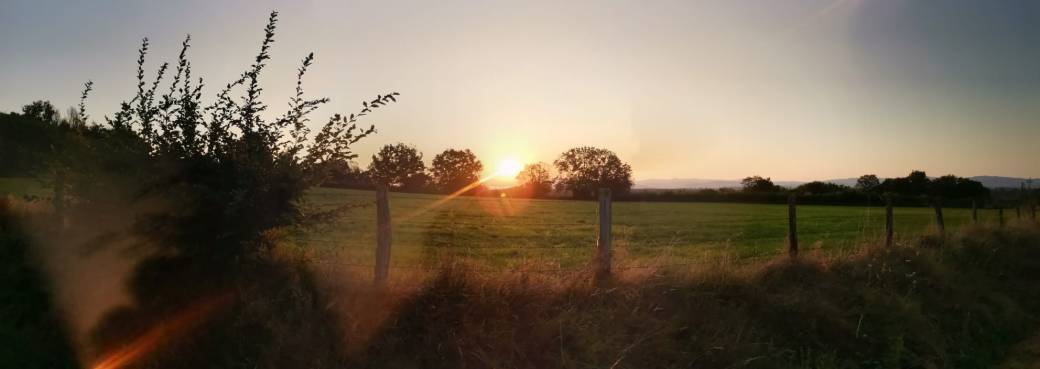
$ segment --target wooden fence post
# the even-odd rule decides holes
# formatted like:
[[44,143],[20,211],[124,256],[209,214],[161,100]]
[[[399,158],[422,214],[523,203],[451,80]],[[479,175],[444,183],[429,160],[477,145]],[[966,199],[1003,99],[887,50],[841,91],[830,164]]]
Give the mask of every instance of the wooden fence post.
[[1000,227],[1003,227],[1005,223],[1004,218],[1004,211],[1003,207],[998,207],[998,223]]
[[377,210],[376,214],[377,230],[376,244],[375,281],[378,285],[384,283],[388,277],[391,251],[391,223],[388,194],[388,185],[379,183],[376,187],[376,200]]
[[978,223],[977,204],[977,200],[973,199],[972,202],[971,217],[973,225]]
[[788,248],[789,256],[793,258],[798,257],[798,240],[797,235],[796,212],[796,194],[790,194],[788,198],[789,227],[788,240]]
[[894,229],[893,208],[893,203],[891,195],[886,195],[885,198],[886,203],[885,220],[886,233],[885,244],[886,247],[891,247],[893,242]]
[[600,188],[598,193],[599,199],[599,235],[597,245],[597,264],[596,279],[602,280],[610,276],[611,270],[611,249],[612,235],[611,231],[612,223],[612,207],[611,190],[608,188]]

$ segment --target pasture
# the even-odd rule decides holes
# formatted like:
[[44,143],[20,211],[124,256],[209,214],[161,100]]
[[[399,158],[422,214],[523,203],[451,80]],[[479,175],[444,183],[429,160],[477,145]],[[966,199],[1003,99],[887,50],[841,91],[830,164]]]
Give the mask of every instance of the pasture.
[[[585,201],[460,197],[445,201],[441,195],[390,193],[390,207],[393,220],[391,266],[398,268],[422,268],[459,260],[493,269],[551,270],[581,267],[591,259],[595,248],[597,227],[597,203]],[[716,203],[614,202],[614,265],[679,264],[703,260],[708,255],[723,255],[747,258],[771,256],[785,251],[787,228],[787,206],[781,205]],[[292,230],[291,244],[304,248],[316,259],[368,269],[374,261],[375,221],[374,192],[320,188],[308,192],[307,201],[315,209],[328,209],[349,204],[356,206],[331,223]],[[799,245],[803,251],[842,252],[883,238],[884,207],[823,206],[798,206]],[[934,230],[934,213],[930,207],[895,208],[895,229],[897,242],[911,239]],[[943,209],[947,230],[953,231],[970,223],[970,209]],[[996,222],[996,210],[980,209],[980,222]]]
[[[393,221],[391,267],[401,269],[433,267],[447,262],[462,261],[496,270],[520,268],[549,271],[581,267],[590,261],[595,250],[597,226],[597,203],[588,201],[469,197],[446,198],[441,195],[390,193],[390,210]],[[695,263],[709,256],[731,256],[739,259],[765,257],[785,252],[787,228],[787,206],[771,204],[629,202],[614,202],[614,264],[620,266]],[[375,243],[375,197],[372,191],[317,188],[307,192],[305,201],[311,213],[347,205],[351,207],[330,222],[292,228],[284,239],[284,246],[307,254],[310,259],[369,270],[374,261]],[[881,239],[884,228],[884,207],[804,205],[797,208],[800,246],[803,251],[838,253]],[[900,207],[895,209],[895,229],[897,242],[909,240],[934,230],[934,210],[924,207]],[[26,178],[1,178],[0,194],[49,196],[49,190],[40,187],[39,181]],[[948,232],[970,224],[970,209],[948,208],[943,211]],[[980,223],[996,223],[997,213],[994,209],[979,209]],[[1011,221],[1013,212],[1004,215]]]

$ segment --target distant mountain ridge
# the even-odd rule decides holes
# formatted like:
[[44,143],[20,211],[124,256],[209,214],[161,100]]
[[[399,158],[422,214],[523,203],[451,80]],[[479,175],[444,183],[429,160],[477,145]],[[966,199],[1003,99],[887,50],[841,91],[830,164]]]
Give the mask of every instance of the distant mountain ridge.
[[[669,179],[651,179],[635,181],[634,188],[639,189],[706,189],[729,188],[740,188],[741,184],[739,179],[727,180],[692,178],[673,178]],[[988,188],[1018,188],[1030,178],[994,176],[974,176],[969,178],[979,182]],[[826,182],[850,186],[855,186],[858,178],[823,179]],[[773,181],[779,186],[792,187],[807,183],[803,181]],[[1032,179],[1033,187],[1040,186],[1040,180]]]

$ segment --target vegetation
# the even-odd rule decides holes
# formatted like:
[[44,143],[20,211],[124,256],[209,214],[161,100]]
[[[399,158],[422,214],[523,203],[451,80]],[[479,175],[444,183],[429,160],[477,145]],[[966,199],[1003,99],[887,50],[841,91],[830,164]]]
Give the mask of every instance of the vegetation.
[[540,162],[539,163],[529,164],[525,165],[522,171],[517,175],[518,187],[517,191],[522,197],[543,198],[547,196],[551,193],[554,181],[550,172],[549,165]]
[[[207,326],[207,336],[195,342],[169,348],[172,356],[157,356],[139,365],[146,367],[252,366],[259,361],[276,365],[299,351],[320,341],[332,346],[338,336],[329,323],[330,315],[321,311],[310,273],[298,264],[271,255],[276,230],[305,221],[300,200],[308,187],[327,181],[334,168],[357,158],[350,146],[374,132],[374,126],[360,127],[357,120],[396,100],[397,93],[389,93],[363,103],[360,113],[331,116],[312,137],[308,124],[310,114],[329,99],[304,97],[303,78],[315,59],[312,53],[304,57],[298,70],[296,90],[283,114],[270,118],[259,81],[274,42],[277,13],[273,12],[268,20],[260,50],[252,64],[237,79],[221,87],[213,103],[202,102],[203,79],[195,79],[188,56],[190,37],[184,40],[176,64],[161,63],[152,79],[145,76],[149,40],[143,40],[137,62],[137,90],[104,125],[57,124],[58,115],[45,104],[30,104],[18,118],[63,134],[52,142],[41,166],[53,190],[55,224],[69,224],[77,228],[113,223],[128,223],[123,227],[70,247],[129,247],[149,250],[152,255],[140,263],[126,284],[134,304],[114,310],[100,322],[91,338],[92,348],[104,357],[123,358],[122,351],[134,348],[137,337],[148,337],[153,328],[176,320],[179,311],[196,309],[196,305],[220,306],[224,317],[219,324]],[[280,324],[314,325],[308,342],[274,334]],[[306,367],[333,366],[328,349],[299,364]],[[177,350],[198,351],[198,345],[212,350],[181,361]],[[77,123],[87,121],[84,102],[75,115]],[[58,227],[53,238],[60,240],[71,229]],[[83,93],[84,101],[93,85],[88,82]]]
[[592,147],[577,147],[565,152],[553,163],[557,171],[558,177],[556,185],[558,191],[571,193],[574,198],[595,198],[598,188],[608,188],[618,195],[623,195],[628,193],[633,185],[631,167],[619,159],[616,154],[609,150]]
[[[258,55],[240,77],[221,87],[213,102],[202,101],[203,79],[193,77],[187,37],[175,64],[161,63],[153,77],[146,72],[147,38],[138,50],[136,91],[104,125],[91,124],[85,102],[94,84],[86,82],[79,107],[63,115],[45,100],[26,105],[20,113],[0,114],[0,153],[12,163],[0,169],[0,190],[21,192],[24,199],[0,198],[0,301],[0,363],[23,367],[69,367],[76,366],[161,368],[526,367],[773,367],[792,368],[987,367],[1035,328],[1040,297],[1040,233],[1033,221],[1000,219],[988,208],[974,225],[965,208],[946,212],[947,235],[933,235],[931,209],[897,208],[897,245],[886,249],[875,246],[882,233],[883,213],[878,207],[800,206],[799,237],[808,246],[800,259],[777,257],[787,231],[785,207],[767,204],[617,202],[614,206],[614,275],[603,283],[590,284],[589,264],[595,244],[595,203],[516,198],[567,194],[577,199],[594,198],[598,189],[610,188],[620,200],[720,199],[768,203],[795,193],[803,204],[877,201],[884,194],[901,204],[1024,201],[953,175],[931,178],[919,170],[903,178],[861,177],[855,188],[816,181],[788,190],[759,175],[745,178],[742,189],[667,194],[632,192],[632,168],[609,150],[592,147],[570,148],[554,161],[555,178],[545,164],[528,165],[518,177],[522,185],[493,197],[451,197],[410,194],[393,195],[394,241],[391,285],[373,286],[369,278],[375,234],[371,191],[313,188],[320,184],[362,188],[381,182],[401,191],[457,193],[479,185],[483,165],[470,149],[449,149],[435,156],[429,169],[417,148],[403,144],[385,145],[365,172],[354,163],[353,145],[376,131],[358,120],[397,99],[397,92],[375,96],[357,114],[331,116],[312,136],[308,117],[328,99],[304,97],[303,80],[315,56],[304,56],[287,112],[271,117],[260,82],[274,42],[277,13],[270,13]],[[116,247],[145,254],[125,281],[131,302],[107,312],[80,347],[74,347],[36,253],[50,250],[44,243],[91,251],[98,247]]]
[[426,174],[426,167],[423,161],[423,155],[415,147],[401,143],[391,145],[384,145],[377,154],[373,155],[371,162],[368,167],[367,175],[374,181],[386,184],[392,189],[411,191],[421,191],[425,189],[429,180]]
[[434,182],[439,191],[443,193],[452,193],[469,188],[476,184],[480,181],[481,173],[484,167],[480,160],[468,149],[462,150],[448,149],[434,157],[432,162],[431,173]]
[[[465,260],[477,267],[495,270],[516,269],[558,270],[582,267],[591,260],[596,240],[597,212],[595,203],[583,201],[522,199],[507,197],[460,197],[437,205],[444,197],[433,195],[393,193],[390,199],[390,211],[394,220],[392,265],[407,269],[440,262],[444,259]],[[615,261],[628,265],[644,265],[661,259],[671,263],[698,263],[709,255],[726,254],[741,258],[767,256],[782,252],[787,232],[787,205],[713,203],[617,202],[613,206]],[[318,212],[343,206],[355,207],[332,223],[298,228],[292,233],[293,242],[322,260],[342,260],[366,272],[374,259],[375,231],[374,193],[367,191],[328,189],[316,189],[308,193],[309,204]],[[799,236],[802,248],[840,254],[884,237],[884,207],[799,205]],[[895,233],[898,242],[910,242],[920,236],[933,233],[934,214],[931,209],[919,207],[896,207],[895,212]],[[944,215],[948,231],[970,226],[970,209],[947,209]],[[979,212],[981,224],[998,224],[996,209],[984,209]],[[1014,223],[1014,214],[1005,212],[1006,222]]]
[[1036,324],[1030,313],[1038,308],[1040,236],[1036,230],[974,229],[952,240],[942,251],[928,246],[927,241],[890,249],[868,248],[844,258],[810,257],[794,262],[782,260],[739,267],[723,263],[705,266],[693,271],[663,267],[651,272],[626,274],[610,286],[598,289],[581,278],[560,280],[527,275],[489,275],[461,268],[444,271],[407,296],[390,298],[391,314],[375,314],[351,305],[374,303],[345,294],[340,303],[356,317],[380,317],[372,333],[362,326],[351,332],[367,338],[355,348],[351,362],[364,367],[493,367],[538,368],[552,367],[679,368],[912,368],[916,367],[985,368],[994,365],[1014,341],[1025,337]]
[[[0,318],[0,362],[5,366],[23,368],[77,368],[77,359],[61,313],[53,302],[50,285],[33,250],[33,243],[30,236],[18,225],[23,219],[17,215],[16,202],[0,196]],[[35,209],[22,209],[24,213]]]

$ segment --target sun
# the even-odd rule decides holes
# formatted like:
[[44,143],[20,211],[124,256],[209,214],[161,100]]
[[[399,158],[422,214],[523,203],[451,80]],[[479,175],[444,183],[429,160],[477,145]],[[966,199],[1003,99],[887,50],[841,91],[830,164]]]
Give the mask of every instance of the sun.
[[523,168],[523,164],[519,161],[511,158],[507,158],[500,161],[497,167],[495,174],[496,176],[510,179],[514,178],[521,172]]

